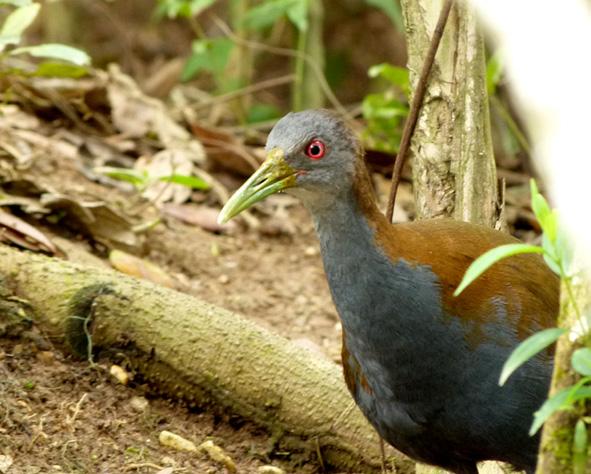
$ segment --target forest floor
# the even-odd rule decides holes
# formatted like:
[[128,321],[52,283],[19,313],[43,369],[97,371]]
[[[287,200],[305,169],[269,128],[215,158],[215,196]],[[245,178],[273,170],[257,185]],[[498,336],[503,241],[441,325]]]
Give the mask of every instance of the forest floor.
[[[134,381],[125,386],[109,374],[110,361],[99,359],[94,367],[86,361],[74,360],[52,345],[51,338],[34,327],[17,337],[0,339],[0,472],[13,474],[54,473],[207,473],[228,472],[204,454],[182,453],[160,445],[158,435],[163,430],[170,431],[198,444],[211,439],[236,462],[238,472],[253,473],[263,466],[271,464],[290,472],[308,473],[320,470],[317,464],[294,466],[287,452],[274,452],[270,434],[230,414],[220,417],[150,393],[150,388]],[[215,234],[171,219],[147,233],[143,248],[144,259],[157,264],[178,282],[181,290],[213,304],[235,311],[325,357],[339,362],[340,348],[340,328],[324,276],[317,242],[307,213],[285,196],[289,209],[281,218],[289,229],[277,231],[274,223],[274,235],[237,228],[232,235]],[[106,197],[114,192],[89,180],[66,162],[49,160],[30,171],[45,185],[63,193],[73,190]],[[47,225],[42,231],[64,249],[70,260],[108,266],[108,260],[85,240]],[[2,461],[12,466],[4,471]]]

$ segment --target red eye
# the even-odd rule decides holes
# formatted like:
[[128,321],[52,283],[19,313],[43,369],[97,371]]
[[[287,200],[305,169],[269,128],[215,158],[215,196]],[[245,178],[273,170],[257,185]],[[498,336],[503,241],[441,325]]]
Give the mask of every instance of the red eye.
[[318,160],[322,158],[325,154],[325,146],[323,142],[317,139],[315,139],[308,144],[306,148],[306,155],[310,158],[314,160]]

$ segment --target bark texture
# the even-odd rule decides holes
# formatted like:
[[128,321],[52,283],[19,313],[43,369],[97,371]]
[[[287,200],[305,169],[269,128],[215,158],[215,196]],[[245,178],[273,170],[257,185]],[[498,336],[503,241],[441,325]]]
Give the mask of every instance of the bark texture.
[[[591,347],[591,334],[587,333],[575,339],[572,335],[580,332],[582,317],[589,325],[589,314],[591,314],[591,280],[581,273],[571,281],[571,288],[575,303],[571,300],[571,292],[564,281],[561,288],[561,307],[558,322],[558,327],[571,328],[580,328],[559,338],[556,348],[555,363],[550,394],[551,396],[563,389],[577,383],[581,377],[571,368],[571,358],[574,351],[582,347]],[[536,473],[573,474],[573,437],[575,425],[578,419],[583,416],[591,417],[591,403],[587,403],[586,407],[579,406],[570,411],[558,411],[553,414],[544,425],[537,469]],[[591,464],[588,457],[587,469],[582,472],[591,472]]]
[[[60,260],[22,252],[0,245],[0,277],[16,297],[27,302],[34,314],[35,321],[57,342],[63,342],[85,358],[90,350],[122,354],[130,369],[149,382],[153,388],[196,404],[230,410],[269,429],[281,447],[312,458],[319,451],[325,463],[350,472],[378,472],[381,459],[377,435],[352,402],[343,380],[341,369],[335,364],[289,342],[232,313],[184,294],[100,268],[87,267]],[[394,454],[391,460],[400,472],[414,472],[412,463]]]
[[[488,97],[486,89],[486,75],[484,45],[473,10],[463,2],[457,1],[452,9],[431,74],[428,87],[411,146],[415,199],[419,219],[452,215],[455,219],[495,226],[498,217],[496,172],[491,137]],[[409,57],[408,64],[412,85],[416,83],[443,2],[430,0],[402,0]]]

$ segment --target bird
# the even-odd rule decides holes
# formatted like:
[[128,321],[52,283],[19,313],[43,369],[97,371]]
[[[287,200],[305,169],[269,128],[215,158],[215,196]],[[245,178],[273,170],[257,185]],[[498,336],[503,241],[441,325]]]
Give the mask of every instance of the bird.
[[297,197],[309,211],[319,240],[323,264],[331,295],[342,324],[342,362],[345,382],[359,408],[385,441],[416,461],[437,466],[457,474],[476,474],[478,461],[499,460],[532,474],[535,470],[540,437],[528,434],[534,413],[547,398],[553,365],[552,350],[541,352],[517,370],[502,388],[498,382],[503,364],[519,343],[543,328],[555,327],[559,304],[559,280],[538,254],[519,255],[496,263],[457,298],[453,294],[469,265],[480,255],[497,246],[519,241],[505,233],[480,225],[443,218],[392,224],[378,208],[360,142],[348,125],[334,113],[323,109],[289,113],[277,122],[267,138],[265,162],[226,202],[217,219],[223,223],[273,193],[284,192]]

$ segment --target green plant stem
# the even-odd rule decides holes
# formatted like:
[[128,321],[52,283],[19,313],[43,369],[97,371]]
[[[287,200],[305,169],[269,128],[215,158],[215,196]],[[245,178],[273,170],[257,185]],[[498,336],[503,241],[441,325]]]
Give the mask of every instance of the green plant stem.
[[203,39],[207,37],[207,36],[201,25],[197,19],[198,18],[192,17],[190,18],[189,19],[189,24],[191,28],[197,39]]
[[[253,55],[251,50],[242,43],[236,45],[229,66],[226,71],[230,77],[234,77],[238,79],[238,85],[243,88],[251,83],[253,67]],[[250,4],[249,0],[231,0],[230,4],[231,8],[231,16],[233,29],[236,35],[243,39],[248,39],[248,32],[244,26],[243,20],[249,8]],[[246,123],[247,111],[250,107],[252,100],[251,95],[243,94],[236,97],[232,104],[241,123]]]
[[298,31],[297,50],[299,54],[295,60],[295,69],[296,81],[293,86],[292,93],[292,109],[299,110],[316,108],[320,108],[324,106],[325,97],[322,90],[318,85],[318,82],[314,73],[305,58],[310,56],[314,63],[323,71],[324,65],[323,20],[324,14],[322,1],[309,1],[307,4],[307,28]]
[[316,77],[318,84],[325,96],[336,110],[345,117],[350,117],[349,113],[336,97],[325,77],[322,68],[314,60],[314,58],[307,54],[302,54],[298,51],[290,49],[271,46],[251,40],[244,40],[236,36],[224,21],[217,16],[213,15],[213,21],[227,37],[236,43],[245,45],[252,49],[269,52],[269,53],[288,57],[295,57],[302,56],[303,60],[307,63],[311,71]]
[[[588,403],[578,403],[569,410],[559,410],[553,413],[544,423],[539,459],[536,474],[543,474],[550,472],[558,474],[572,474],[574,458],[573,444],[574,432],[578,419],[589,416]],[[581,316],[581,307],[588,311],[591,306],[591,287],[588,278],[583,274],[575,281],[565,275],[563,264],[560,264],[561,282],[561,304],[558,325],[567,328],[575,328]],[[554,395],[566,389],[571,388],[580,382],[580,375],[576,373],[571,364],[573,353],[581,347],[590,347],[591,337],[588,333],[575,339],[568,333],[559,338],[556,348],[554,369],[550,394]]]
[[[574,310],[576,319],[579,324],[581,328],[585,328],[587,326],[587,322],[584,320],[578,304],[574,294],[574,291],[571,284],[571,277],[563,277],[563,283],[566,289],[570,300]],[[561,273],[562,271],[562,264],[561,266]]]
[[294,58],[294,74],[295,78],[292,87],[292,109],[295,111],[299,111],[303,109],[303,95],[304,91],[303,88],[305,68],[304,55],[306,52],[306,47],[307,39],[306,32],[302,31],[298,31],[297,50],[300,54]]
[[76,21],[75,17],[78,10],[72,5],[68,5],[62,0],[55,0],[50,2],[45,2],[43,13],[41,16],[43,27],[45,34],[45,41],[51,43],[71,43],[74,35],[73,31]]
[[575,314],[576,320],[581,326],[581,327],[585,327],[585,322],[583,319],[581,311],[578,304],[571,284],[572,276],[568,275],[564,266],[563,259],[559,258],[557,263],[559,267],[560,273],[560,277],[566,289]]

